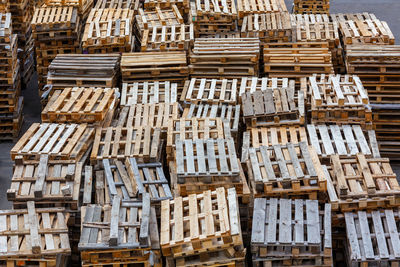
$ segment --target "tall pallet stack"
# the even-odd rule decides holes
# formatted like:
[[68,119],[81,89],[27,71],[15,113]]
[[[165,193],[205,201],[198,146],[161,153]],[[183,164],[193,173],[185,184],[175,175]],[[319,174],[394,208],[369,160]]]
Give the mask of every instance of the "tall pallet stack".
[[23,120],[22,108],[23,110],[23,98],[21,95],[21,81],[20,77],[21,73],[20,64],[18,60],[17,53],[18,46],[17,39],[17,34],[13,34],[13,29],[11,25],[11,21],[12,15],[9,13],[0,13],[0,28],[1,32],[0,37],[0,52],[1,56],[0,65],[1,68],[0,75],[0,140],[13,140],[17,138],[19,134]]
[[35,41],[35,47],[38,77],[39,97],[44,94],[46,89],[44,87],[47,82],[48,67],[57,54],[80,53],[81,20],[76,7],[42,7],[40,8],[36,8],[32,21],[32,27],[33,37]]

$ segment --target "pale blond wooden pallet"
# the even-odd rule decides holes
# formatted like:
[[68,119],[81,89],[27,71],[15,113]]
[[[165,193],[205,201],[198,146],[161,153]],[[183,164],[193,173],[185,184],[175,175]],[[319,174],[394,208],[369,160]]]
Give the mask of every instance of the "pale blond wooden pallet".
[[241,32],[240,30],[241,37],[258,37],[262,43],[277,42],[291,42],[293,38],[292,37],[292,32],[294,27],[292,25],[289,13],[284,12],[283,13],[250,14],[243,17],[241,25]]
[[68,6],[77,7],[80,15],[86,16],[89,11],[93,6],[93,0],[45,0],[43,6],[43,7],[48,6]]
[[121,106],[129,106],[139,104],[175,103],[177,102],[177,83],[163,82],[153,81],[155,82],[148,82],[143,82],[123,83],[121,94]]
[[33,32],[51,31],[76,30],[78,26],[80,21],[76,7],[53,7],[52,6],[48,7],[36,8],[31,24]]
[[[319,207],[318,200],[312,200],[273,198],[268,199],[264,198],[256,198],[254,205],[253,223],[252,228],[251,244],[253,260],[260,261],[266,260],[277,261],[284,259],[300,259],[324,258],[325,264],[332,264],[332,248],[331,207],[328,203]],[[315,266],[321,266],[320,263]]]
[[329,14],[329,9],[330,5],[329,4],[330,0],[295,0],[293,6],[293,13],[298,14],[296,13],[303,14],[305,13],[310,14]]
[[133,40],[132,29],[134,17],[134,11],[130,9],[111,9],[92,9],[87,19],[81,43],[83,48],[96,47],[102,48],[107,46],[116,47],[125,47],[125,52],[131,52],[133,47]]
[[122,55],[121,62],[121,72],[123,81],[128,81],[133,79],[138,80],[147,80],[162,79],[179,80],[187,79],[189,72],[187,64],[186,51],[172,51],[170,52],[147,52],[125,53]]
[[77,210],[80,203],[80,188],[82,176],[87,174],[84,171],[82,162],[74,164],[52,164],[48,163],[48,155],[42,155],[38,164],[15,164],[10,187],[7,191],[7,199],[13,202],[14,208],[26,207],[26,201],[35,201],[36,206],[48,206],[48,207],[64,205],[72,210]]
[[180,11],[183,16],[186,13],[188,13],[189,7],[189,0],[145,0],[143,4],[145,10],[153,10],[157,8],[158,7],[162,9],[163,10],[171,8],[174,5],[176,5]]
[[103,121],[110,109],[114,109],[116,105],[116,95],[118,92],[116,88],[110,89],[112,88],[72,87],[74,88],[65,88],[62,92],[56,91],[50,98],[49,102],[43,110],[41,116],[43,122],[51,122],[94,123]]
[[87,124],[64,124],[34,123],[19,140],[11,150],[11,158],[16,161],[16,163],[22,162],[27,163],[31,161],[35,162],[39,161],[40,155],[45,154],[49,154],[49,162],[54,163],[76,163],[84,156],[93,141],[94,133],[94,129],[87,126]]
[[139,33],[146,29],[152,29],[152,27],[170,26],[184,24],[184,20],[177,6],[173,4],[170,8],[166,9],[162,9],[157,6],[154,11],[148,10],[144,11],[143,9],[139,8],[138,13],[136,16],[136,20],[135,25],[136,29]]
[[258,0],[254,1],[244,0],[241,0],[237,1],[237,6],[239,18],[243,18],[244,16],[252,14],[283,13],[288,12],[286,5],[284,0],[270,0],[264,1]]
[[23,262],[30,259],[34,261],[41,258],[45,261],[46,257],[55,259],[59,255],[68,255],[72,252],[69,241],[67,224],[69,219],[69,213],[66,213],[64,208],[35,208],[35,203],[32,201],[27,201],[27,209],[5,210],[0,210],[0,244],[1,242],[0,260],[19,259]]
[[140,1],[136,0],[98,0],[94,8],[99,9],[112,9],[110,8],[119,9],[131,9],[135,11],[138,10],[140,3]]
[[235,1],[229,0],[225,1],[219,0],[214,1],[202,0],[198,0],[190,3],[190,8],[189,17],[192,22],[196,24],[199,23],[207,23],[212,20],[215,23],[228,23],[236,21],[237,17],[237,10],[235,5]]
[[[236,192],[234,188],[226,190],[223,188],[218,188],[214,191],[206,191],[201,194],[194,194],[187,197],[177,197],[172,200],[166,200],[161,203],[161,233],[160,244],[162,249],[163,255],[176,258],[182,256],[187,257],[191,255],[234,246],[243,247],[239,217],[240,219]],[[187,224],[183,222],[190,219],[194,223]],[[204,228],[198,226],[204,224]],[[185,211],[187,208],[189,212]]]
[[164,25],[159,27],[155,26],[151,29],[145,29],[141,34],[141,51],[144,52],[171,51],[189,51],[194,41],[194,33],[193,24],[186,25],[182,24],[180,25],[174,25],[168,26]]
[[135,157],[142,162],[157,161],[161,158],[161,130],[158,128],[153,128],[149,126],[136,128],[130,127],[111,127],[105,128],[97,127],[93,147],[90,158],[91,162],[95,163],[99,160],[106,159],[122,159],[128,157]]
[[239,95],[239,101],[241,100],[240,96],[245,93],[248,92],[253,93],[256,91],[264,91],[271,88],[286,88],[290,86],[294,86],[295,79],[285,78],[277,78],[275,77],[271,78],[265,77],[261,78],[255,77],[242,77],[241,79],[239,92],[238,97]]
[[275,145],[271,147],[262,146],[258,148],[249,148],[249,160],[247,161],[249,180],[255,196],[307,196],[311,199],[316,199],[318,192],[326,192],[327,188],[327,181],[317,154],[315,150],[312,146],[308,146],[306,142],[300,142],[296,144],[288,143],[285,145]]
[[388,158],[367,158],[363,153],[357,153],[354,157],[340,160],[339,155],[331,155],[331,164],[332,168],[329,174],[327,174],[328,186],[328,194],[333,209],[342,211],[363,210],[370,210],[380,208],[390,208],[400,206],[400,187],[396,179],[396,175],[391,168]]
[[304,142],[308,143],[307,135],[305,127],[299,126],[282,126],[280,127],[268,127],[250,128],[245,132],[243,134],[241,153],[241,162],[244,163],[249,159],[248,151],[250,147],[257,148],[264,146],[273,146],[279,144],[286,145],[287,143],[291,143],[295,144],[300,142]]

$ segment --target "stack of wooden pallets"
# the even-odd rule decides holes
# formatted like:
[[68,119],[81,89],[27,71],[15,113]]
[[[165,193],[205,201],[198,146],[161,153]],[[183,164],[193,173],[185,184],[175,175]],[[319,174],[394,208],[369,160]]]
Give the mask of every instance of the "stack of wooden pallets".
[[192,266],[205,265],[230,266],[244,266],[246,250],[243,246],[239,217],[238,199],[234,188],[226,189],[220,187],[213,191],[207,190],[199,194],[194,194],[184,197],[176,197],[172,200],[166,200],[161,203],[161,227],[160,244],[163,255],[167,257],[167,262],[168,266]]
[[84,32],[82,38],[82,47],[84,51],[90,54],[120,53],[125,52],[131,52],[134,48],[134,36],[132,33],[132,29],[134,17],[134,11],[130,9],[99,9],[93,8],[90,13],[86,21]]
[[359,124],[364,129],[372,129],[372,113],[367,93],[358,77],[354,75],[333,75],[325,76],[323,75],[319,77],[313,76],[308,78],[309,92],[311,104],[311,121],[314,123],[341,124]]
[[80,53],[80,45],[81,21],[76,7],[42,7],[36,9],[31,23],[32,27],[33,37],[35,41],[35,47],[37,67],[39,90],[39,96],[42,96],[44,92],[44,86],[47,82],[46,80],[48,69],[48,67],[57,54]]
[[259,68],[260,48],[260,41],[256,38],[215,38],[211,39],[205,38],[197,38],[194,43],[194,46],[190,54],[190,73],[192,77],[204,78],[203,77],[217,78],[221,77],[226,78],[232,78],[246,76],[254,76],[258,75]]
[[294,0],[293,8],[293,12],[299,14],[329,14],[330,2],[330,0]]
[[320,206],[317,200],[306,200],[298,199],[294,200],[281,198],[282,199],[272,198],[268,199],[262,198],[256,198],[254,205],[251,245],[252,257],[254,267],[269,266],[332,266],[333,262],[332,251],[332,237],[331,214],[331,208],[330,204],[325,204]]
[[13,34],[13,29],[11,25],[11,21],[12,15],[9,13],[0,13],[0,74],[0,140],[12,140],[17,138],[23,121],[23,116],[22,112],[23,106],[23,97],[19,95],[21,94],[20,65],[18,61],[17,54],[18,45],[17,40],[17,34]]
[[400,99],[398,95],[400,91],[400,46],[394,45],[385,45],[349,45],[346,49],[346,63],[348,73],[358,75],[369,95],[373,113],[373,122],[379,144],[382,154],[390,157],[393,159],[399,159],[400,155],[398,151],[400,140],[397,133],[400,125],[399,117],[400,113]]
[[69,219],[69,213],[65,212],[65,208],[36,208],[34,201],[28,201],[26,209],[0,210],[0,240],[2,247],[0,254],[0,263],[4,266],[42,266],[46,267],[55,266],[59,266],[64,267],[69,266],[68,261],[71,250],[69,241],[67,224]]
[[265,74],[271,77],[292,77],[296,78],[305,77],[315,74],[333,74],[332,56],[330,51],[328,42],[297,42],[295,43],[274,43],[264,44],[263,52],[264,70]]
[[202,0],[190,2],[189,19],[194,25],[196,35],[205,34],[212,34],[225,32],[236,31],[237,29],[237,23],[238,15],[235,3],[235,1],[231,0],[218,0],[214,1]]

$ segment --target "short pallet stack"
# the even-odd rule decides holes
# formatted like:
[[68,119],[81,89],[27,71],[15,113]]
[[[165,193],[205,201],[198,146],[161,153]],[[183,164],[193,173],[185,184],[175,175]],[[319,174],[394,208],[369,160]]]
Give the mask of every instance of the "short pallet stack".
[[246,266],[244,262],[246,251],[243,245],[241,231],[239,209],[237,196],[234,187],[227,190],[223,188],[218,188],[213,191],[207,190],[200,194],[192,194],[186,197],[176,197],[172,200],[166,200],[161,203],[161,234],[160,243],[163,255],[167,257],[167,262],[168,266],[194,266],[203,265],[230,266]]
[[18,47],[17,38],[17,34],[13,34],[13,29],[11,25],[11,21],[12,15],[9,13],[0,13],[0,63],[0,140],[14,140],[18,137],[23,121],[23,116],[22,112],[23,108],[23,97],[21,96],[21,71],[20,64],[17,57],[17,51]]
[[47,77],[48,67],[57,54],[81,53],[80,52],[81,20],[76,7],[43,7],[39,8],[36,8],[32,21],[32,27],[33,37],[35,41],[35,47],[37,66],[39,94],[40,98],[44,94],[46,90],[44,87],[47,83]]

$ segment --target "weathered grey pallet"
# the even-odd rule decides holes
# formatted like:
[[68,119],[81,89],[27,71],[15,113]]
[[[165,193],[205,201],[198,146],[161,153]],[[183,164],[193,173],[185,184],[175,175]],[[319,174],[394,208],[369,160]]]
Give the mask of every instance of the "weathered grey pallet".
[[145,104],[168,103],[173,103],[177,102],[177,83],[163,82],[156,81],[152,82],[149,82],[144,82],[123,83],[122,87],[121,96],[121,106],[130,106],[136,104]]

